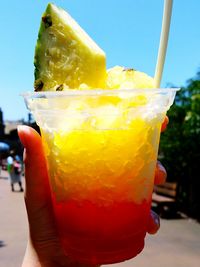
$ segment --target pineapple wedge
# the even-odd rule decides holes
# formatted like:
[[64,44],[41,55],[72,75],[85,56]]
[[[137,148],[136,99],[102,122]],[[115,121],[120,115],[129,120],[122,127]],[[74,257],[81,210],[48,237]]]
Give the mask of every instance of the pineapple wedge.
[[63,90],[63,88],[80,88],[85,86],[89,88],[101,88],[105,87],[106,71],[106,57],[104,52],[87,34],[67,12],[53,4],[49,3],[42,18],[35,50],[34,64],[35,66],[35,80],[34,85],[35,91],[59,90]]

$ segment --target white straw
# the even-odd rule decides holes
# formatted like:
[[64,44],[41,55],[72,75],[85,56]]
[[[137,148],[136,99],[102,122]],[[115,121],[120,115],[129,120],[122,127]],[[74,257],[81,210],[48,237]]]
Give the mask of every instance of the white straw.
[[154,76],[156,87],[159,89],[162,76],[165,60],[166,53],[168,41],[169,32],[171,17],[173,0],[165,0],[164,7],[162,23],[162,28],[160,37],[160,41],[158,53],[157,62],[155,72],[155,76]]

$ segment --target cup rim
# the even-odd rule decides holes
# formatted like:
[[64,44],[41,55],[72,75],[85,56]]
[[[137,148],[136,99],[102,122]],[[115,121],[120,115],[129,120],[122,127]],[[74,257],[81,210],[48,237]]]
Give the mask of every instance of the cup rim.
[[100,96],[102,95],[113,96],[121,94],[130,94],[135,93],[139,94],[144,93],[150,94],[153,93],[158,93],[165,94],[171,92],[175,93],[176,92],[180,90],[180,88],[137,88],[133,89],[85,89],[87,90],[81,89],[67,89],[63,91],[47,91],[33,92],[29,91],[21,93],[20,95],[25,98],[52,98],[56,97],[73,96]]

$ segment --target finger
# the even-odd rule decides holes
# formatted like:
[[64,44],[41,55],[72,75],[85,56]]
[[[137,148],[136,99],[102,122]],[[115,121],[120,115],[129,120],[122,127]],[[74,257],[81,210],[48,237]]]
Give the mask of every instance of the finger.
[[150,234],[154,234],[159,230],[160,226],[160,221],[159,217],[155,212],[151,210],[149,221],[147,231]]
[[[29,223],[30,232],[33,243],[37,246],[41,246],[46,245],[45,240],[57,240],[52,208],[49,185],[48,180],[48,176],[43,149],[42,145],[41,138],[37,132],[33,129],[27,126],[20,126],[18,129],[18,133],[21,141],[25,148],[24,158],[25,168],[25,180],[26,182],[25,199]],[[41,251],[45,249],[42,247]]]
[[162,164],[158,161],[157,162],[156,169],[155,171],[154,184],[162,184],[166,181],[167,173],[165,169]]
[[165,118],[162,124],[161,128],[161,132],[165,131],[169,122],[169,120],[168,116],[165,116]]

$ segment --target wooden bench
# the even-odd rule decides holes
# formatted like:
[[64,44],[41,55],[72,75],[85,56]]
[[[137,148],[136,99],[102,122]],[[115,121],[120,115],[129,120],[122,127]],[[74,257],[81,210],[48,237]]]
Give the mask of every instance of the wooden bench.
[[152,196],[152,208],[155,209],[158,214],[162,217],[164,217],[166,213],[171,214],[171,215],[176,213],[177,195],[177,183],[173,182],[165,182],[164,184],[160,185],[156,185],[154,186],[154,190]]

